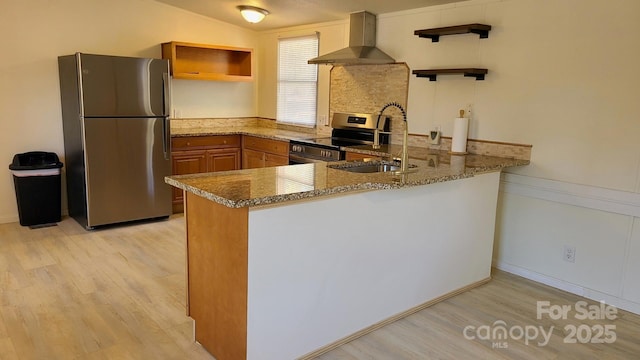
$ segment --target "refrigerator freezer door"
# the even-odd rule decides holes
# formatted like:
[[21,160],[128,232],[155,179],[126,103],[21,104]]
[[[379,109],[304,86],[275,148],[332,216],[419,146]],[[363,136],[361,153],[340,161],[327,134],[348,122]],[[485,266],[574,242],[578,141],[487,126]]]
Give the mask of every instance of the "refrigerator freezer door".
[[79,54],[83,109],[83,116],[88,117],[114,117],[167,116],[168,94],[165,93],[167,86],[163,83],[168,80],[169,68],[168,60],[119,57],[99,55]]
[[84,118],[85,143],[87,198],[87,227],[135,220],[168,216],[172,213],[170,186],[164,183],[164,177],[171,175],[171,161],[166,159],[163,147],[163,130],[165,118]]

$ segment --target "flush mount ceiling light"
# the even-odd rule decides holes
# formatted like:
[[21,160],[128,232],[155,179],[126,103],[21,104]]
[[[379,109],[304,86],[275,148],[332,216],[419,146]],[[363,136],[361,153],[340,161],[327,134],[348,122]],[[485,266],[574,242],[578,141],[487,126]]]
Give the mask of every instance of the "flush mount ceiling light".
[[269,14],[269,11],[258,7],[243,5],[237,7],[243,17],[247,22],[254,23],[258,23],[263,20],[265,16]]

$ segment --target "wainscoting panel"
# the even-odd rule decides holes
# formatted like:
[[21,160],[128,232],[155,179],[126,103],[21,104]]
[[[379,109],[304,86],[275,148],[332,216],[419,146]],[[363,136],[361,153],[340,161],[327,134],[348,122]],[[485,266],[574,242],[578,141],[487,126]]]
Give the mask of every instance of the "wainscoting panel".
[[[640,218],[640,194],[505,173],[502,176],[496,224],[496,240],[494,244],[494,266],[499,268],[570,292],[597,300],[605,298],[614,305],[638,313],[640,309]],[[575,248],[575,262],[564,261],[564,250],[565,246]]]

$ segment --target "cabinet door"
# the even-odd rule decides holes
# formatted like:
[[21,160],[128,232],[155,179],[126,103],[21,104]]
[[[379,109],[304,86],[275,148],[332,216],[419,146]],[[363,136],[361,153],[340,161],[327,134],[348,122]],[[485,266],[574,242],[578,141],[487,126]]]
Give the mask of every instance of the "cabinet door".
[[[199,150],[189,151],[174,152],[172,155],[173,174],[177,175],[181,175],[205,172],[207,171],[207,163],[205,153],[205,151]],[[183,190],[174,187],[172,199],[174,205],[181,204],[183,200]]]
[[241,152],[239,148],[235,149],[231,149],[211,150],[207,151],[207,171],[213,172],[217,171],[221,171],[234,170],[240,169],[241,165],[241,158],[240,154]]
[[265,166],[265,154],[262,152],[249,149],[244,149],[242,153],[242,168],[245,169],[260,168]]
[[264,166],[266,167],[277,166],[287,165],[289,164],[289,160],[288,156],[275,155],[267,153],[265,155],[265,162]]

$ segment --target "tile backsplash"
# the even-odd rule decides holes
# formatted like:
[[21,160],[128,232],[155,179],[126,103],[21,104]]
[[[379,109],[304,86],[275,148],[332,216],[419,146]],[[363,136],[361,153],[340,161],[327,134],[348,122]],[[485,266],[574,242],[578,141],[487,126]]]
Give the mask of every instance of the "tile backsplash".
[[[332,117],[334,112],[378,113],[386,103],[397,102],[406,109],[408,96],[408,87],[410,71],[406,63],[396,63],[381,65],[356,65],[334,66],[331,71],[330,82],[329,116]],[[403,120],[400,110],[393,108],[388,108],[384,114],[392,117],[391,126],[391,132],[401,134]]]

